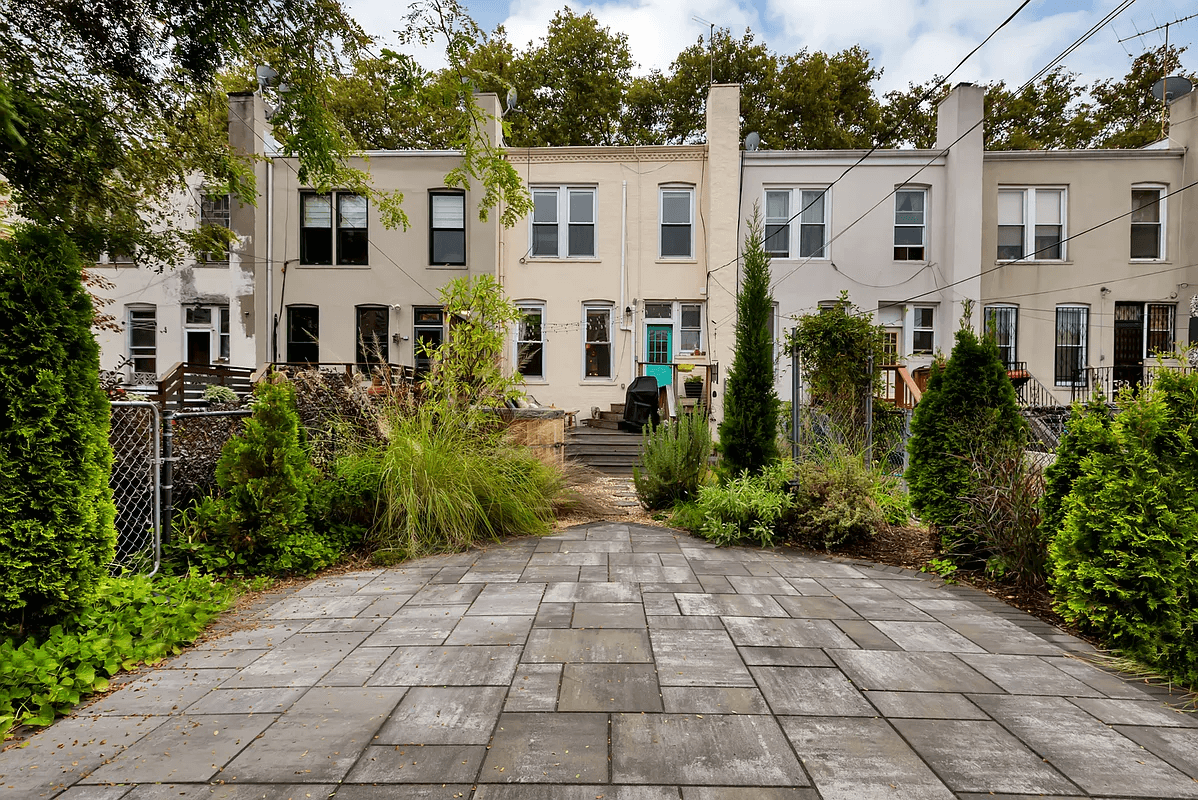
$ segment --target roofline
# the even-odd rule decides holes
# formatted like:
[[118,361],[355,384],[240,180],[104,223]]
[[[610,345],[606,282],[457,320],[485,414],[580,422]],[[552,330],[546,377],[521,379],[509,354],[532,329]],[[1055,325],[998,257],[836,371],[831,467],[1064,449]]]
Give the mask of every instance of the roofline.
[[1089,149],[988,151],[984,152],[984,160],[991,161],[1047,160],[1072,160],[1175,159],[1184,157],[1186,150],[1177,148],[1148,150],[1142,149]]

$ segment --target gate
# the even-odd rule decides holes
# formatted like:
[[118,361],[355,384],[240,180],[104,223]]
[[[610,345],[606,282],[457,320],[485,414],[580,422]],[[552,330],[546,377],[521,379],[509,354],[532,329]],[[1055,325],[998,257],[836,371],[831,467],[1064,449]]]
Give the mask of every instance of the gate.
[[109,570],[115,574],[122,571],[144,572],[152,576],[158,571],[161,562],[160,443],[161,422],[157,405],[151,402],[131,401],[113,401],[111,405],[111,418],[109,440],[113,455],[110,485],[117,511],[115,525],[118,534],[115,555]]

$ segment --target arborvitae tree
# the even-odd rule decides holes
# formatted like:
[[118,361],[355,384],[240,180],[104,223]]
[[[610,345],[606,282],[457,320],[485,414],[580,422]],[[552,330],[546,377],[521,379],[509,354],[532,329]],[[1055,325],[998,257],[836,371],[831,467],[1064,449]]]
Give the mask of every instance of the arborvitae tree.
[[1040,527],[1045,542],[1051,542],[1062,528],[1066,514],[1065,500],[1083,470],[1083,460],[1092,455],[1109,452],[1112,445],[1110,432],[1112,415],[1104,400],[1097,394],[1089,403],[1073,405],[1065,432],[1061,437],[1055,461],[1045,469],[1045,492],[1041,502],[1042,521]]
[[906,475],[912,507],[923,520],[937,527],[943,550],[969,560],[988,555],[979,551],[968,525],[969,505],[966,498],[974,491],[972,461],[983,461],[990,455],[1024,442],[1027,430],[1018,408],[1015,392],[993,340],[980,341],[973,331],[965,327],[957,332],[955,345],[946,366],[934,365],[927,388],[916,408],[911,426],[910,461]]
[[89,600],[114,555],[116,532],[113,524],[115,513],[109,481],[112,456],[108,441],[110,405],[99,383],[99,350],[90,330],[94,307],[81,282],[81,257],[66,235],[56,229],[19,226],[11,239],[0,239],[0,621],[15,622],[59,614]]
[[724,415],[719,431],[725,470],[734,476],[745,470],[756,474],[779,457],[777,444],[779,412],[779,402],[774,387],[773,341],[771,319],[773,312],[773,300],[770,290],[770,259],[765,250],[759,211],[755,208],[749,226],[742,256],[743,280],[737,295],[737,312],[735,353],[726,381]]

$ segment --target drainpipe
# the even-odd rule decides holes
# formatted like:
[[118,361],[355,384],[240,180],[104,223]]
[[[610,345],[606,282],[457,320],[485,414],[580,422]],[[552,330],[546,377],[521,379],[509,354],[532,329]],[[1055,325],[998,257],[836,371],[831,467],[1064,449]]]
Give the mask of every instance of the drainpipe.
[[635,335],[635,313],[630,314],[628,322],[624,322],[625,309],[629,307],[627,303],[627,271],[626,262],[627,240],[627,182],[625,179],[622,184],[621,241],[620,268],[620,299],[618,312],[621,316],[620,330],[629,334],[630,341],[630,365],[629,382],[635,379],[635,360],[636,356]]
[[269,344],[269,359],[272,363],[277,361],[277,321],[275,317],[273,293],[273,171],[273,159],[267,161],[266,171],[266,265],[267,269],[266,290],[268,298],[268,309],[267,320],[271,327],[271,340]]

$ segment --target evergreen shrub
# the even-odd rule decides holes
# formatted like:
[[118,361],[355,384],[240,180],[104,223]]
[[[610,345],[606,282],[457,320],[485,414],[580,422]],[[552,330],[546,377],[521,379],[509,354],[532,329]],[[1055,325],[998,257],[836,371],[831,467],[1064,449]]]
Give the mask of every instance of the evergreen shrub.
[[1046,542],[1057,536],[1063,525],[1065,516],[1065,500],[1071,491],[1075,480],[1081,475],[1083,460],[1101,451],[1109,451],[1111,440],[1109,435],[1112,418],[1111,411],[1101,396],[1096,395],[1087,404],[1074,404],[1070,411],[1070,416],[1056,453],[1055,461],[1044,470],[1045,491],[1041,503],[1041,531]]
[[11,239],[0,239],[0,623],[54,617],[89,602],[114,555],[116,536],[109,476],[112,456],[108,441],[110,406],[99,381],[99,352],[91,330],[93,305],[81,282],[81,256],[62,232],[19,225]]
[[875,496],[878,476],[866,466],[862,456],[841,449],[836,455],[819,461],[800,461],[797,467],[798,483],[794,491],[794,534],[799,538],[829,550],[869,536],[887,521]]
[[1063,503],[1064,521],[1049,548],[1051,563],[1050,581],[1060,614],[1068,621],[1102,638],[1107,646],[1159,670],[1188,686],[1198,686],[1198,439],[1198,374],[1179,375],[1162,371],[1151,386],[1119,398],[1121,410],[1107,428],[1095,417],[1085,435],[1089,452],[1080,459],[1078,475]]
[[721,484],[711,484],[700,487],[697,504],[702,526],[696,533],[720,545],[753,544],[765,547],[773,546],[781,536],[786,519],[793,507],[793,500],[787,486],[794,475],[794,465],[788,460],[778,460],[768,465],[757,475],[745,470],[740,476]]
[[656,510],[667,508],[677,503],[694,499],[708,472],[708,460],[712,451],[712,441],[706,410],[702,405],[693,412],[681,414],[677,420],[664,422],[656,427],[645,426],[642,453],[643,469],[634,466],[633,475],[638,497],[647,509]]
[[981,340],[967,327],[956,332],[956,343],[946,365],[934,364],[927,387],[913,415],[909,445],[910,461],[906,475],[912,508],[924,521],[936,527],[942,551],[967,562],[985,561],[989,554],[970,525],[971,506],[967,498],[976,491],[978,473],[971,467],[974,461],[985,465],[991,454],[1022,446],[1026,439],[1026,427],[1018,408],[1015,392],[993,340]]

